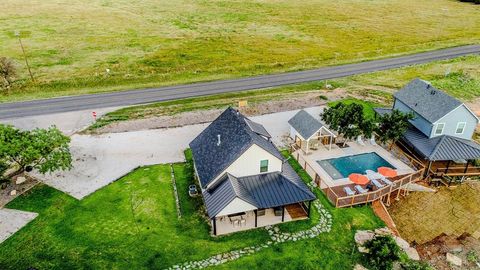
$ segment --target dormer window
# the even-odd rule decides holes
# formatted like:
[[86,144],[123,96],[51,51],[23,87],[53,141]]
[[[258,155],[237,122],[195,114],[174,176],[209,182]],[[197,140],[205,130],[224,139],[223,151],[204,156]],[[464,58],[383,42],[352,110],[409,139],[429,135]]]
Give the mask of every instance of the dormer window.
[[442,135],[444,130],[445,124],[446,123],[438,123],[436,126],[436,128],[434,134],[435,135]]
[[261,160],[260,163],[260,172],[268,172],[268,162],[269,164],[268,160]]
[[464,130],[466,126],[466,122],[459,122],[457,125],[455,134],[463,134],[464,132]]

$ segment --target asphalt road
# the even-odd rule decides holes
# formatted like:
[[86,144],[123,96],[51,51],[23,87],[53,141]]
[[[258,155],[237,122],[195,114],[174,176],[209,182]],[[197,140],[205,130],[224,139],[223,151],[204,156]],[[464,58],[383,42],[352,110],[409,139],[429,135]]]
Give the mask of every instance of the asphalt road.
[[304,71],[249,77],[238,79],[216,81],[138,90],[131,90],[108,93],[82,95],[21,102],[0,104],[0,119],[7,119],[75,111],[142,104],[185,98],[256,89],[336,78],[416,64],[420,64],[438,60],[448,59],[471,54],[480,54],[480,45],[470,45],[404,56],[338,66],[327,67]]

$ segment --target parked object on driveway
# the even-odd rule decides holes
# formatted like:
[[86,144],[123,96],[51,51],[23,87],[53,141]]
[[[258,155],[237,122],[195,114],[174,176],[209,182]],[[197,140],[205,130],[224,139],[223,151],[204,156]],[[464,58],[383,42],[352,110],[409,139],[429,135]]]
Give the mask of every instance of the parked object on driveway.
[[196,185],[190,185],[189,188],[189,196],[193,197],[198,195],[198,191]]

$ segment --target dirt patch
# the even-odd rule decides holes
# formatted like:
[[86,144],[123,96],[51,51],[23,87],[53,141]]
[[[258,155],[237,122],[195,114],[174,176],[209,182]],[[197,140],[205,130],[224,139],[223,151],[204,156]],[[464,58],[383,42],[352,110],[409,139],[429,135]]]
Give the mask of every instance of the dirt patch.
[[[141,119],[131,120],[111,123],[94,131],[95,134],[108,133],[112,133],[143,130],[150,129],[167,128],[204,123],[213,121],[225,108],[220,109],[200,110],[180,113],[172,115],[162,115]],[[255,103],[250,103],[247,107],[241,108],[242,113],[248,116],[254,116],[267,114],[271,113],[287,111],[309,107],[324,105],[329,101],[345,98],[347,93],[344,89],[338,88],[332,91],[316,91],[293,95],[283,96],[277,99]],[[324,96],[323,100],[320,96]]]
[[[438,270],[450,269],[458,270],[463,269],[480,269],[480,240],[467,234],[462,235],[458,237],[450,236],[443,234],[430,241],[416,247],[421,259],[427,261]],[[448,262],[446,258],[446,253],[450,253],[458,257],[462,260],[462,266],[456,266]]]
[[[38,181],[32,177],[23,175],[26,179],[25,183],[19,184],[15,184],[16,178],[11,181],[11,182],[7,184],[5,188],[0,189],[0,208],[4,207],[6,204],[25,192],[27,191],[37,184],[38,184]],[[15,191],[16,195],[11,195],[11,191]]]
[[413,192],[408,196],[390,206],[389,211],[402,237],[408,241],[422,244],[427,242],[442,234],[450,235],[454,237],[458,237],[465,233],[474,234],[480,227],[480,182],[476,181],[470,181],[458,186],[450,188],[444,187],[440,187],[436,193],[426,192]]

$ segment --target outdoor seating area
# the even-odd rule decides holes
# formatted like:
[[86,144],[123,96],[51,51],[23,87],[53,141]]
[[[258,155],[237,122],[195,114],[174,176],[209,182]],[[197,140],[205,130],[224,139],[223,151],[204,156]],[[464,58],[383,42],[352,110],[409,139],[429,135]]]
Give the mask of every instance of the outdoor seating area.
[[272,225],[295,220],[308,219],[308,212],[299,204],[294,204],[292,205],[287,205],[283,211],[281,207],[264,209],[260,209],[252,211],[248,211],[224,216],[217,217],[215,221],[216,225],[216,235],[222,235],[231,233],[241,231]]
[[[363,144],[352,142],[347,143],[348,147],[342,148],[336,145],[332,146],[331,150],[325,149],[320,149],[306,154],[300,150],[295,150],[292,154],[336,207],[343,207],[366,203],[381,199],[385,199],[386,203],[390,203],[390,197],[399,195],[399,191],[407,184],[422,179],[424,167],[420,162],[413,160],[408,164],[404,163],[405,157],[396,156],[400,153],[394,151],[390,151],[376,144],[372,144],[368,141]],[[335,164],[335,159],[350,158],[354,158],[361,155],[367,156],[361,158],[375,158],[392,166],[381,166],[364,170],[360,173],[355,173],[347,174],[345,178],[341,172],[346,173],[341,168],[335,168],[331,163]],[[322,162],[318,161],[330,161],[328,166],[322,166]],[[354,167],[352,163],[347,160],[347,164],[349,168]],[[371,163],[369,159],[367,163]]]

